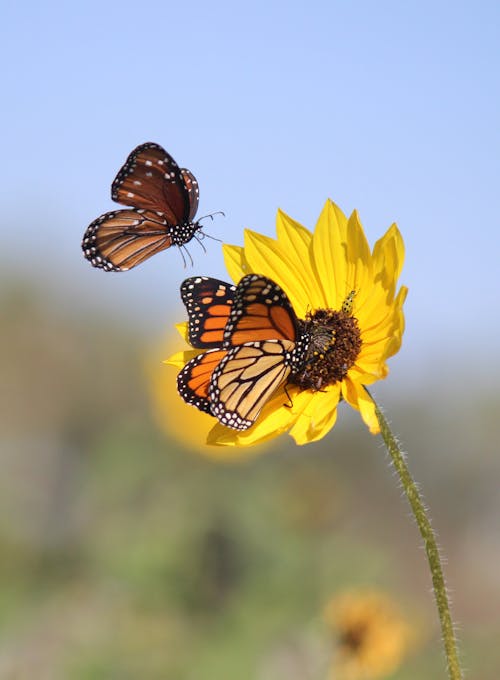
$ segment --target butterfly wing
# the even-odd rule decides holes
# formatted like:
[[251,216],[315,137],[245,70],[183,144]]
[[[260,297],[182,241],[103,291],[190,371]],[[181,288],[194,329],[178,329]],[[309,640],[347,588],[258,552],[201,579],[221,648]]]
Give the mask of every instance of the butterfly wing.
[[188,362],[180,372],[177,378],[177,388],[180,395],[185,402],[194,406],[203,412],[210,413],[210,400],[208,392],[211,378],[214,370],[226,354],[226,350],[214,349],[198,355]]
[[182,300],[187,309],[189,342],[194,348],[205,348],[222,347],[223,333],[229,317],[236,289],[236,286],[229,284],[217,279],[208,277],[192,277],[187,279],[182,283],[180,291]]
[[213,371],[220,361],[226,354],[226,350],[219,349],[222,343],[223,333],[230,311],[236,287],[220,280],[208,277],[192,277],[185,280],[181,286],[181,297],[186,307],[188,314],[188,323],[189,341],[192,346],[198,348],[213,348],[208,351],[197,356],[190,361],[186,365],[178,375],[177,384],[179,394],[187,403],[195,406],[200,410],[210,413],[210,401],[208,395],[208,388]]
[[288,297],[277,283],[261,275],[251,274],[244,277],[238,284],[231,312],[224,333],[224,347],[228,348],[252,341],[259,341],[275,339],[284,339],[294,341],[298,334],[298,321]]
[[180,171],[184,184],[188,194],[189,206],[189,212],[188,217],[189,221],[193,221],[198,209],[199,199],[199,188],[197,180],[191,172],[187,169],[181,167]]
[[155,212],[129,209],[105,213],[90,224],[85,233],[82,243],[82,248],[85,256],[93,266],[110,271],[127,271],[148,258],[172,245],[172,239],[169,233],[169,225],[164,217]]
[[238,430],[246,430],[255,422],[262,408],[280,386],[285,384],[292,369],[290,358],[296,344],[289,340],[266,340],[259,342],[250,342],[230,349],[214,368],[211,378],[208,393],[210,412],[225,426]]
[[111,192],[113,201],[139,209],[158,211],[164,214],[168,222],[173,226],[189,222],[194,216],[198,203],[198,185],[195,178],[189,171],[180,169],[175,161],[160,145],[153,143],[146,143],[139,146],[130,153],[125,163],[119,171],[113,183]]

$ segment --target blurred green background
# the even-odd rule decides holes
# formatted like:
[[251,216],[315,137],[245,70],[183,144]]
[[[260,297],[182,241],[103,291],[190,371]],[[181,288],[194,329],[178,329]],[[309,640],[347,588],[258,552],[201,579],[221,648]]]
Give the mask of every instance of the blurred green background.
[[[98,315],[85,318],[57,305],[48,286],[12,280],[3,287],[1,297],[1,433],[0,525],[1,629],[0,676],[7,678],[73,679],[256,678],[325,678],[335,639],[323,621],[323,610],[331,596],[357,586],[379,589],[394,599],[401,613],[414,630],[417,641],[393,677],[411,679],[444,677],[443,659],[424,551],[379,438],[371,437],[357,415],[341,405],[338,425],[323,442],[298,449],[285,436],[260,456],[234,464],[222,464],[183,448],[153,424],[149,372],[173,370],[160,364],[146,334]],[[443,400],[432,388],[420,393],[403,391],[394,370],[391,389],[382,400],[410,455],[410,464],[426,495],[447,561],[446,570],[469,679],[497,679],[499,622],[498,515],[497,397],[472,386],[465,394]]]

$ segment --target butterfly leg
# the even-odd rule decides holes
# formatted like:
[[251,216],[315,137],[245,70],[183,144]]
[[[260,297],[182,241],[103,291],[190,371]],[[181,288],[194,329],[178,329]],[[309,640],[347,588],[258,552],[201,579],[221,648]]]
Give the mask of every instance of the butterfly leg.
[[284,404],[282,405],[288,408],[292,408],[293,406],[293,402],[287,389],[287,387],[285,384],[284,388],[286,395],[290,403],[288,404]]

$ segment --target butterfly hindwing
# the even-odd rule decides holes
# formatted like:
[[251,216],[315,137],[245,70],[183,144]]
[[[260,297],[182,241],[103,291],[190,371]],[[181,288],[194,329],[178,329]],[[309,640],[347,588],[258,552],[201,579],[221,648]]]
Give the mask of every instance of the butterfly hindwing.
[[151,211],[127,210],[121,210],[106,213],[91,223],[84,235],[82,246],[85,256],[93,266],[110,271],[127,271],[156,253],[169,247],[172,242],[167,222],[155,212]]
[[213,348],[222,346],[224,330],[230,314],[236,289],[236,286],[224,282],[220,280],[208,277],[192,277],[185,280],[181,286],[181,297],[186,307],[188,315],[188,331],[190,344],[196,348]]
[[284,385],[292,369],[291,357],[296,343],[284,339],[250,342],[230,349],[213,371],[208,392],[211,413],[224,425],[233,429],[244,430],[253,425],[265,403],[269,400],[279,387]]
[[193,220],[197,212],[199,201],[199,189],[197,180],[191,172],[187,169],[181,167],[180,171],[188,196],[189,207],[188,218],[189,222]]
[[219,349],[213,349],[198,355],[188,362],[180,372],[177,378],[177,384],[178,392],[185,402],[194,406],[203,412],[210,413],[210,403],[208,391],[211,377],[215,368],[226,355],[226,351]]

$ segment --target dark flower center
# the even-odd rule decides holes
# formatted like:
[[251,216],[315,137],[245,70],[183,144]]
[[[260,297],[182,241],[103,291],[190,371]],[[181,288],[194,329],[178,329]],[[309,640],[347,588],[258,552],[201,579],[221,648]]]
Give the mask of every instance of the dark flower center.
[[358,622],[356,623],[351,623],[342,633],[340,637],[340,642],[342,646],[353,653],[357,652],[362,647],[366,640],[369,631],[367,622]]
[[301,369],[290,377],[290,382],[297,385],[302,389],[309,389],[317,391],[343,380],[359,355],[362,343],[357,319],[351,315],[351,305],[344,303],[341,310],[321,309],[308,313],[305,320],[301,322],[301,330],[308,338],[308,349]]

